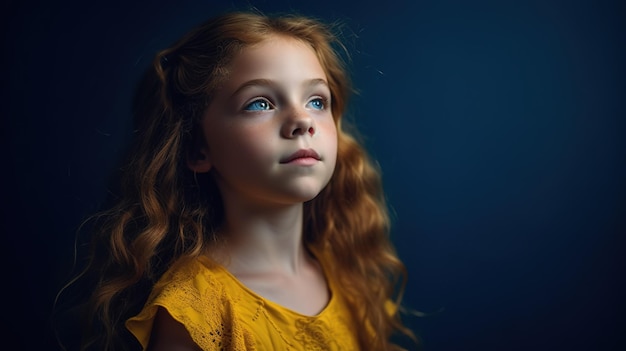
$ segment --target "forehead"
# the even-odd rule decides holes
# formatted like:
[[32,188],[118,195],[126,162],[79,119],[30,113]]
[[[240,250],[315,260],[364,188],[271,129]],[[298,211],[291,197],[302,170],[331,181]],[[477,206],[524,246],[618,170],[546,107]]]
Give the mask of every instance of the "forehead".
[[318,78],[325,79],[326,77],[324,69],[321,65],[315,52],[309,44],[295,38],[281,35],[273,35],[267,39],[248,47],[244,48],[234,59],[231,63],[230,76],[230,80],[234,81],[263,78],[271,78],[266,75],[272,75],[275,79],[286,78],[296,78],[311,79]]

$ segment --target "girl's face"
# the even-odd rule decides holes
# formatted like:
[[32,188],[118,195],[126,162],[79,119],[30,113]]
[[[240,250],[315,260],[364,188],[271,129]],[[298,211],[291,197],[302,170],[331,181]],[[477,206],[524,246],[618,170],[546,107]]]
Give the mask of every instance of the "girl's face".
[[313,199],[329,182],[335,167],[337,151],[337,133],[331,110],[331,96],[325,73],[315,53],[310,46],[298,40],[284,36],[275,36],[243,50],[231,63],[229,78],[215,94],[212,102],[202,120],[202,127],[206,142],[201,152],[205,159],[190,162],[190,167],[197,172],[212,170],[225,201],[232,201],[261,205],[284,205],[304,202]]

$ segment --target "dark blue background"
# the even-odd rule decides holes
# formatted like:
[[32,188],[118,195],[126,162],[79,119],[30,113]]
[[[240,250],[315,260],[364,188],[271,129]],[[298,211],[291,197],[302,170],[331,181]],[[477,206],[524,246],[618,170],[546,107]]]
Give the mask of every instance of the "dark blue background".
[[331,1],[258,1],[247,2],[175,1],[128,2],[108,1],[10,1],[2,6],[2,141],[4,150],[2,200],[3,269],[5,273],[3,321],[20,349],[55,349],[48,325],[54,295],[71,273],[74,235],[82,219],[99,209],[107,194],[107,180],[131,135],[130,105],[135,83],[156,52],[208,17],[227,9],[243,9],[253,5],[266,12],[294,10],[330,21],[341,20],[347,24],[346,43],[352,55],[351,70],[360,95],[354,98],[350,113],[366,137],[366,145],[381,165],[394,220],[393,239],[410,272],[405,298],[408,306],[427,313],[443,310],[429,317],[410,317],[406,321],[422,338],[425,351],[462,350],[625,350],[626,344],[624,269],[626,190],[625,100],[626,96],[626,7],[622,1],[386,1],[367,3]]

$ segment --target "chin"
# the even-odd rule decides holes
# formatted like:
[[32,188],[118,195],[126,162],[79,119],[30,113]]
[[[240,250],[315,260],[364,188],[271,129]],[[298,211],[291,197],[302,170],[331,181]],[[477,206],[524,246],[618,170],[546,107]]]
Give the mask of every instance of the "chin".
[[317,192],[304,194],[301,194],[294,199],[295,201],[293,202],[304,203],[310,201],[317,197],[319,195],[320,191]]
[[285,198],[286,202],[291,203],[303,203],[312,200],[318,196],[323,188],[317,187],[313,189],[309,188],[310,189],[298,189],[298,191],[294,191],[289,193],[290,194],[285,194]]

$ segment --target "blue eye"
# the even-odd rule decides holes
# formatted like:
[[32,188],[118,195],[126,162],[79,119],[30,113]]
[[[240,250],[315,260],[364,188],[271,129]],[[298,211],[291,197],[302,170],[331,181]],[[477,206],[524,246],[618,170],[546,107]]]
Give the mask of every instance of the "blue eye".
[[260,111],[267,110],[271,109],[271,105],[267,100],[263,99],[257,99],[252,102],[246,106],[245,106],[244,110],[251,111]]
[[326,108],[325,100],[321,98],[317,98],[312,100],[307,104],[314,109],[318,110],[322,110]]

